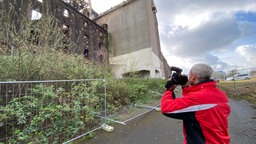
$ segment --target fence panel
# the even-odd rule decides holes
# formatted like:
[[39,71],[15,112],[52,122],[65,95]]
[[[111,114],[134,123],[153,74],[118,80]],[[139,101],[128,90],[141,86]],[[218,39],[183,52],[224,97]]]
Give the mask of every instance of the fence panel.
[[[102,124],[106,124],[106,84],[104,79],[86,79],[84,80],[67,80],[45,81],[28,81],[6,82],[0,82],[0,143],[62,143],[71,139],[82,135],[87,132],[93,131],[102,127]],[[100,114],[104,119],[98,117],[94,113]]]

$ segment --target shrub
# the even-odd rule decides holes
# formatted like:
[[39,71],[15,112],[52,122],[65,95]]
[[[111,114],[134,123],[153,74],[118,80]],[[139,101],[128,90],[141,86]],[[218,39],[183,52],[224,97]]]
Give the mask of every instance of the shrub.
[[1,131],[5,131],[11,136],[15,136],[8,139],[8,143],[27,143],[31,142],[40,143],[55,143],[59,142],[63,140],[67,140],[78,134],[79,132],[95,125],[97,121],[93,118],[95,117],[94,112],[103,107],[103,104],[95,94],[96,94],[95,86],[85,87],[84,84],[75,84],[71,86],[70,91],[66,91],[60,87],[56,90],[53,86],[38,85],[30,89],[32,95],[30,95],[14,98],[2,109],[4,115],[0,115],[1,121],[4,122],[2,125],[7,125],[9,129],[4,130],[4,127],[0,127]]

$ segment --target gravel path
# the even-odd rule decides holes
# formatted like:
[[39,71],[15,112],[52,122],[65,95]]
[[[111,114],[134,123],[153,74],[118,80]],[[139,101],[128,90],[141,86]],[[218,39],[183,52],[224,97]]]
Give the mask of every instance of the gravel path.
[[255,105],[254,108],[247,102],[245,101],[240,101],[230,100],[231,112],[230,116],[229,117],[229,129],[231,137],[231,143],[234,144],[256,144],[256,114]]

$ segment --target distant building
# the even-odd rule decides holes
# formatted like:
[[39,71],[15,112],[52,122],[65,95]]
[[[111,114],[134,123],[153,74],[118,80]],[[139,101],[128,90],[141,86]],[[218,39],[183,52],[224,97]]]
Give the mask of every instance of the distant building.
[[94,20],[100,25],[104,24],[108,25],[108,45],[110,52],[109,57],[109,61],[112,66],[117,77],[125,77],[129,76],[133,74],[137,74],[142,77],[149,78],[167,78],[169,74],[169,67],[166,61],[161,52],[160,47],[160,43],[158,29],[158,25],[156,15],[157,10],[152,0],[127,0],[122,3],[101,14]]

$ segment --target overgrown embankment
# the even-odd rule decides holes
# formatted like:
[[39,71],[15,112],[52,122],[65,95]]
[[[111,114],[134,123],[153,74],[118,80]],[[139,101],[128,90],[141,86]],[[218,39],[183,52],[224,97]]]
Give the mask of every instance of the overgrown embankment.
[[[0,100],[1,106],[0,120],[1,138],[7,143],[20,143],[18,142],[28,143],[33,141],[43,143],[54,143],[63,142],[73,138],[83,131],[96,124],[101,122],[95,117],[94,113],[99,107],[103,107],[102,102],[98,104],[101,99],[102,93],[98,92],[99,85],[95,84],[94,88],[85,89],[83,85],[72,85],[71,91],[66,91],[64,85],[56,90],[53,86],[42,85],[34,86],[27,90],[33,94],[21,96],[12,95],[8,98],[6,91],[6,86],[1,87],[5,94],[1,96]],[[156,96],[148,91],[152,90],[159,93],[163,91],[164,80],[154,79],[141,79],[137,78],[117,79],[111,74],[110,69],[84,63],[83,57],[64,53],[60,51],[53,51],[55,52],[46,53],[42,55],[32,54],[25,52],[20,55],[1,55],[0,61],[1,73],[1,81],[34,81],[60,79],[58,80],[87,79],[98,79],[105,78],[107,86],[106,88],[107,106],[108,113],[114,113],[122,107],[135,102],[150,102]],[[87,105],[88,101],[93,102],[92,106]],[[11,89],[8,93],[14,93]],[[6,134],[9,138],[5,140]],[[85,93],[85,91],[90,91],[90,93]],[[70,118],[75,119],[70,122]],[[69,133],[62,133],[64,131]]]
[[248,101],[254,105],[256,105],[256,79],[254,78],[255,79],[246,80],[232,81],[222,81],[218,83],[218,85],[221,89],[227,93],[228,97],[238,99],[244,99]]

